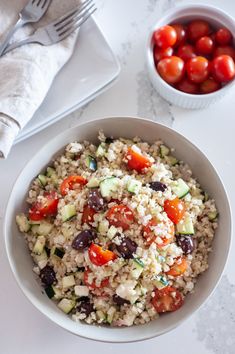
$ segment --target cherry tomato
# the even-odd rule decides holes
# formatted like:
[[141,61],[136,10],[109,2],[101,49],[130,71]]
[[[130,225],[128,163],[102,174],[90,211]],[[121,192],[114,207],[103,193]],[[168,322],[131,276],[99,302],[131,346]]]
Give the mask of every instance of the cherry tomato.
[[[154,218],[149,221],[147,225],[143,227],[143,236],[146,240],[146,243],[149,245],[156,241],[156,237],[160,237],[162,241],[163,242],[159,244],[157,243],[158,248],[159,248],[163,247],[172,242],[175,232],[174,224],[169,220],[169,222],[160,222],[156,219]],[[166,233],[171,237],[168,238],[166,237]]]
[[175,199],[171,200],[165,200],[164,205],[164,210],[167,214],[168,218],[175,224],[178,224],[180,220],[184,217],[185,211],[185,207],[184,202],[177,197]]
[[212,39],[208,36],[205,36],[198,39],[195,46],[196,48],[197,53],[201,55],[207,55],[211,54],[214,48],[214,43]]
[[177,51],[177,56],[178,56],[183,60],[186,62],[188,60],[192,58],[196,57],[195,49],[193,45],[189,44],[182,44],[184,45],[180,45]]
[[169,271],[165,273],[168,275],[172,275],[170,276],[176,277],[181,275],[184,274],[188,267],[187,262],[185,257],[181,257],[177,258],[172,266],[171,266]]
[[106,278],[103,280],[101,282],[98,286],[96,283],[96,279],[92,279],[94,280],[91,282],[89,282],[89,275],[91,272],[92,271],[88,268],[89,269],[85,270],[84,275],[84,282],[87,287],[94,290],[95,289],[106,287],[109,285],[109,280],[110,279]]
[[121,204],[117,204],[119,205],[115,205],[109,209],[106,215],[107,220],[108,220],[110,225],[112,225],[116,227],[122,227],[123,230],[125,230],[129,229],[134,220],[134,216],[130,208],[125,205]]
[[184,74],[185,64],[184,66],[184,61],[180,58],[176,56],[171,56],[171,57],[160,60],[157,66],[157,69],[159,73],[163,80],[170,84],[174,84],[180,81],[182,78]]
[[215,35],[216,41],[219,45],[226,45],[231,43],[232,41],[232,35],[230,31],[226,28],[220,28],[216,33]]
[[164,48],[160,48],[156,46],[154,48],[154,55],[155,63],[156,63],[162,59],[168,57],[172,56],[173,52],[173,48],[172,47]]
[[52,191],[50,192],[45,192],[43,196],[38,197],[38,201],[34,204],[32,206],[29,211],[29,216],[30,220],[36,221],[41,220],[46,217],[48,216],[52,216],[56,215],[57,211],[57,208],[59,200],[57,195],[56,192]]
[[71,176],[70,176],[64,179],[60,187],[60,191],[63,196],[67,194],[69,190],[74,189],[75,189],[77,185],[85,185],[87,182],[87,180],[81,176],[75,175]]
[[177,35],[177,39],[175,45],[175,47],[185,42],[186,38],[186,30],[184,25],[177,23],[175,24],[171,24],[171,25],[175,30]]
[[221,55],[212,60],[211,66],[212,74],[215,79],[216,80],[220,82],[228,82],[232,80],[235,76],[235,65],[233,60],[230,56],[226,55]]
[[86,205],[83,210],[82,219],[82,224],[86,223],[86,224],[90,225],[89,224],[93,223],[94,219],[94,215],[96,214],[96,211],[90,207],[91,206]]
[[153,40],[156,45],[161,48],[165,48],[173,46],[176,42],[177,38],[177,35],[175,30],[172,26],[166,25],[165,25],[156,30],[153,34]]
[[200,93],[201,93],[205,94],[214,92],[220,89],[222,85],[213,78],[211,77],[209,78],[200,84]]
[[147,172],[147,168],[151,167],[152,164],[148,158],[132,148],[128,148],[128,149],[127,153],[125,157],[127,161],[127,164],[130,169],[133,169],[140,173],[144,173]]
[[216,48],[215,49],[213,55],[215,57],[222,55],[228,55],[232,57],[235,62],[235,49],[231,46],[220,46]]
[[209,74],[209,63],[207,59],[203,57],[199,56],[198,56],[194,58],[193,58],[188,61],[186,65],[186,69],[188,77],[192,82],[196,83],[200,83],[204,81],[208,78]]
[[181,81],[180,81],[176,87],[179,90],[186,93],[191,94],[195,94],[199,93],[199,88],[197,84],[192,82],[186,77]]
[[95,265],[98,266],[102,266],[111,261],[114,261],[117,257],[115,253],[109,250],[102,250],[104,249],[100,246],[96,244],[92,243],[89,248],[88,250],[88,254],[91,262]]
[[43,219],[44,219],[44,215],[43,215],[40,213],[38,203],[33,204],[29,210],[29,219],[33,221],[39,221]]
[[210,28],[209,23],[203,20],[194,20],[189,23],[187,27],[187,34],[190,41],[194,42],[198,39],[204,36],[207,36],[210,32]]
[[155,288],[154,295],[154,296],[151,301],[155,309],[158,313],[170,312],[178,310],[183,304],[183,297],[179,291],[175,288],[171,286],[168,286],[164,288],[159,290]]

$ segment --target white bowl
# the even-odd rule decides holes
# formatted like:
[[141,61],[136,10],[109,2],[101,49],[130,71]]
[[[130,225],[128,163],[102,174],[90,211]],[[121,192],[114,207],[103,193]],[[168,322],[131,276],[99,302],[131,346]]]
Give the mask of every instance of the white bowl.
[[[12,271],[20,287],[25,295],[37,309],[54,322],[65,329],[77,335],[95,340],[111,342],[128,342],[142,340],[160,335],[176,327],[198,309],[212,293],[221,277],[229,252],[231,237],[231,217],[228,199],[222,183],[217,173],[209,161],[201,151],[180,134],[169,128],[160,124],[139,118],[123,117],[116,117],[91,121],[65,131],[56,137],[42,148],[27,164],[17,179],[9,199],[5,217],[4,230],[6,250]],[[32,260],[25,241],[18,229],[15,222],[15,215],[23,210],[27,210],[25,200],[31,183],[35,176],[47,166],[53,158],[61,152],[66,144],[76,140],[80,141],[87,140],[97,143],[97,134],[99,129],[103,129],[107,136],[132,138],[137,135],[146,141],[152,142],[160,138],[168,145],[176,149],[176,156],[189,164],[204,189],[216,200],[219,213],[219,225],[213,245],[213,250],[209,259],[210,268],[199,278],[194,293],[186,297],[184,306],[176,312],[167,314],[145,325],[122,328],[113,328],[76,323],[68,316],[61,312],[55,304],[41,291],[41,287],[32,270]]]
[[153,55],[153,50],[152,35],[154,31],[164,25],[176,22],[184,23],[194,19],[202,19],[206,20],[215,28],[222,27],[220,26],[227,27],[230,31],[235,39],[235,20],[219,8],[209,5],[203,5],[198,5],[178,6],[168,12],[155,23],[150,33],[147,43],[147,66],[150,80],[155,88],[162,97],[173,104],[184,108],[193,109],[200,109],[208,107],[210,104],[214,103],[223,97],[235,84],[235,80],[232,81],[219,90],[209,94],[190,94],[182,92],[174,88],[165,82],[158,73],[155,66]]

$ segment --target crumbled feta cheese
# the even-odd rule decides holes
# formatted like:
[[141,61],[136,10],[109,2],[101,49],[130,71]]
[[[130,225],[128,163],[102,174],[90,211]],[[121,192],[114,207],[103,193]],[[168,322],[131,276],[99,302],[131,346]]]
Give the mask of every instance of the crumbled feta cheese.
[[76,295],[80,297],[85,296],[86,298],[89,294],[89,290],[87,286],[83,286],[77,285],[74,287],[74,291]]

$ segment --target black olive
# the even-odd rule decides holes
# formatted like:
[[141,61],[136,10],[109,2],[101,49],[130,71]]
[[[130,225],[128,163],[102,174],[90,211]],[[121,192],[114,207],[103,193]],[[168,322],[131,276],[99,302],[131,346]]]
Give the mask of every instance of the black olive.
[[79,303],[77,307],[77,311],[81,313],[81,314],[85,314],[87,316],[92,312],[94,311],[94,308],[92,303],[91,303],[89,298],[87,297],[82,297],[80,302]]
[[182,250],[185,255],[192,253],[195,247],[195,244],[193,240],[192,236],[188,235],[183,235],[181,234],[176,236],[176,241],[179,247],[181,247]]
[[100,191],[97,189],[93,189],[89,192],[88,201],[88,205],[93,209],[98,212],[104,210],[106,206],[106,202],[105,201],[101,195]]
[[164,184],[160,182],[156,181],[157,182],[150,182],[149,184],[151,189],[153,189],[155,191],[159,191],[164,192],[167,188],[168,187]]
[[110,144],[114,141],[114,138],[112,137],[106,137],[105,142],[105,143]]
[[46,286],[52,285],[56,280],[56,275],[54,270],[52,266],[46,265],[40,272],[40,276],[42,283]]
[[130,304],[130,301],[125,299],[121,297],[116,294],[115,295],[114,293],[113,298],[114,303],[115,303],[120,306],[126,304]]
[[134,253],[136,252],[137,246],[136,242],[127,237],[125,237],[121,239],[121,241],[120,245],[117,245],[116,247],[118,251],[121,255],[123,258],[127,259],[134,258]]
[[72,248],[76,249],[77,250],[82,250],[88,247],[97,236],[96,232],[93,230],[83,230],[75,237],[72,243]]

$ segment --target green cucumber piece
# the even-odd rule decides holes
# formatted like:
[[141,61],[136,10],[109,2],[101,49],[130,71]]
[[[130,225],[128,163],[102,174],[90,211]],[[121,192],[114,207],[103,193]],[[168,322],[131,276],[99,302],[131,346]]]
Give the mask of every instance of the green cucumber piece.
[[186,216],[185,219],[179,222],[176,227],[179,234],[194,234],[194,228],[192,220],[189,216]]
[[48,257],[45,249],[43,249],[42,253],[39,255],[33,254],[33,258],[35,262],[39,267],[41,269],[45,267],[47,263]]
[[101,143],[98,147],[96,152],[96,156],[98,157],[102,157],[105,156],[106,150],[106,145],[105,143]]
[[116,312],[116,308],[112,306],[111,306],[107,312],[107,321],[110,325],[112,323],[114,315]]
[[165,159],[167,163],[171,166],[174,166],[179,163],[179,159],[178,161],[174,156],[166,156]]
[[57,257],[62,259],[65,253],[65,252],[64,250],[60,248],[54,247],[53,249],[52,247],[51,254],[52,255],[57,256]]
[[137,267],[145,268],[143,267],[145,267],[144,262],[140,259],[139,258],[135,258],[134,261],[135,262]]
[[53,290],[53,286],[47,286],[49,287],[45,288],[45,292],[50,299],[54,297],[55,293],[54,288]]
[[131,275],[136,279],[138,279],[143,271],[144,267],[144,264],[140,259],[136,258],[133,261],[133,267],[131,271]]
[[68,221],[78,213],[76,213],[76,209],[75,205],[71,204],[68,204],[64,206],[61,211],[62,219],[63,223],[64,222]]
[[37,233],[40,235],[45,235],[45,236],[49,234],[51,231],[53,227],[54,226],[50,223],[46,221],[41,221],[39,225],[38,226]]
[[127,184],[127,189],[130,193],[137,194],[138,194],[139,191],[142,185],[140,181],[134,179],[130,179]]
[[18,226],[20,231],[23,232],[28,232],[30,230],[31,226],[27,217],[22,213],[22,214],[17,215],[16,218],[16,222]]
[[115,177],[109,177],[100,182],[100,189],[102,197],[111,197],[112,193],[117,192],[119,188],[119,178]]
[[67,289],[75,285],[75,280],[74,275],[70,275],[68,276],[64,276],[62,279],[62,285],[63,289]]
[[114,225],[111,225],[107,232],[107,237],[111,240],[113,239],[116,234],[118,230],[117,229]]
[[40,174],[39,174],[37,178],[41,185],[41,186],[45,187],[43,186],[46,186],[47,182],[47,176]]
[[98,187],[100,183],[99,179],[98,179],[94,177],[92,177],[88,182],[86,185],[86,187],[91,188],[96,188]]
[[76,302],[72,299],[63,298],[58,304],[58,306],[64,313],[68,314],[75,306]]
[[86,166],[92,171],[96,171],[97,169],[97,162],[95,158],[93,156],[89,155],[88,155],[86,159]]
[[38,237],[35,244],[33,248],[33,253],[37,255],[41,255],[43,253],[45,244],[46,244],[46,238],[43,236],[38,236]]
[[47,177],[53,177],[51,176],[56,175],[56,173],[55,169],[51,167],[47,167],[46,174]]
[[218,215],[217,211],[213,211],[208,213],[208,218],[210,221],[214,221],[218,216]]
[[162,275],[157,275],[154,279],[154,284],[159,290],[165,287],[169,284],[168,280]]
[[39,235],[38,231],[39,225],[32,225],[31,228],[31,232],[35,235]]
[[163,145],[160,145],[160,156],[163,158],[168,155],[169,155],[170,151],[170,150],[167,146]]
[[177,181],[177,185],[172,186],[173,193],[174,192],[177,196],[178,198],[182,198],[188,194],[190,189],[188,185],[187,185],[183,179],[179,178]]

